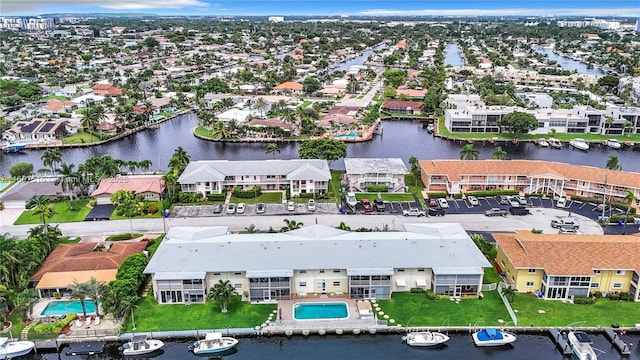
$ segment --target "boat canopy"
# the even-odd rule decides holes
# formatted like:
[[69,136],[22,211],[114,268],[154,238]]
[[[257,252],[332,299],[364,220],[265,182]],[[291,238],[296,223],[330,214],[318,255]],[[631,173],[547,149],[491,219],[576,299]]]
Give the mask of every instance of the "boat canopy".
[[492,338],[496,337],[497,333],[496,329],[494,328],[486,328],[486,332],[489,337]]
[[207,333],[205,337],[205,340],[218,340],[222,339],[222,333],[218,332],[214,332],[210,333]]

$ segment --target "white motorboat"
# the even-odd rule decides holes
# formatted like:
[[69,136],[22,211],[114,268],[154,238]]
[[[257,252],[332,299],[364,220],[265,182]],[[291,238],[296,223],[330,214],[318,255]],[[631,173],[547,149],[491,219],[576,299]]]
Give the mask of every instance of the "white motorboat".
[[351,207],[355,207],[357,203],[357,200],[355,194],[356,193],[350,192],[346,194],[346,203]]
[[512,333],[497,330],[497,329],[489,327],[483,330],[475,332],[472,335],[474,342],[476,346],[486,347],[491,346],[500,346],[510,344],[516,340],[516,335]]
[[406,337],[403,337],[408,345],[414,347],[429,347],[438,345],[443,344],[449,340],[448,336],[439,332],[423,331],[425,332],[414,332],[408,333]]
[[619,149],[623,146],[622,145],[617,139],[608,139],[606,143],[607,146],[613,149]]
[[153,339],[149,339],[146,335],[134,335],[129,342],[125,343],[122,347],[122,352],[124,356],[135,356],[152,353],[153,352],[161,349],[165,344],[160,340]]
[[548,142],[551,147],[559,149],[563,146],[561,141],[555,138],[549,138]]
[[10,341],[10,339],[6,337],[0,337],[0,359],[10,359],[28,354],[34,349],[36,343],[29,341]]
[[205,339],[196,342],[189,346],[189,350],[193,351],[194,354],[212,354],[221,353],[229,350],[233,348],[238,345],[238,340],[234,338],[230,337],[225,337],[219,332],[213,332],[205,334]]
[[544,138],[541,138],[537,140],[537,145],[543,147],[549,147],[550,145],[548,141]]
[[589,145],[584,139],[580,138],[576,138],[570,141],[570,145],[577,149],[585,151],[589,149]]
[[574,355],[580,360],[597,360],[597,355],[591,346],[592,342],[585,332],[577,331],[573,331],[568,333],[567,337],[570,344],[572,348]]

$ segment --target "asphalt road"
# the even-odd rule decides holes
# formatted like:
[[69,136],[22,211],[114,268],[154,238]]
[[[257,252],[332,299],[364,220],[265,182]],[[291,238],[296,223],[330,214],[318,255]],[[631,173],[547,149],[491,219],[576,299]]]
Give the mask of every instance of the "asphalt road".
[[[67,223],[59,224],[64,236],[94,236],[128,232],[143,232],[161,233],[170,227],[177,226],[228,226],[230,231],[234,232],[243,231],[252,224],[260,231],[266,231],[271,227],[277,231],[285,224],[284,219],[294,220],[303,223],[308,226],[316,223],[328,226],[337,227],[342,221],[353,230],[363,227],[374,229],[382,229],[386,226],[390,230],[402,231],[404,223],[460,223],[467,231],[488,232],[500,232],[507,231],[541,229],[545,233],[557,233],[557,229],[551,228],[550,223],[552,219],[557,219],[568,215],[568,211],[552,208],[531,208],[532,215],[523,216],[489,217],[482,214],[448,214],[443,217],[404,217],[400,215],[388,215],[376,213],[351,215],[335,214],[288,215],[259,215],[255,216],[237,215],[218,217],[186,217],[126,220]],[[571,216],[579,220],[580,230],[584,234],[602,234],[603,230],[596,222],[581,215],[574,214]],[[0,228],[1,232],[17,237],[25,237],[32,225],[22,225],[18,226],[3,224]],[[632,225],[628,232],[637,231],[637,225]]]

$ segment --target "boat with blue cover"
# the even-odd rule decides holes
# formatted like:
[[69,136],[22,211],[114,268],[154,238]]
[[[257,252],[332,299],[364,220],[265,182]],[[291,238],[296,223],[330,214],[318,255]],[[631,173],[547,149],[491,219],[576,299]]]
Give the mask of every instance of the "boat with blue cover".
[[489,327],[483,330],[475,332],[472,335],[474,342],[476,346],[500,346],[510,344],[516,340],[516,335],[512,333],[498,330],[494,328]]

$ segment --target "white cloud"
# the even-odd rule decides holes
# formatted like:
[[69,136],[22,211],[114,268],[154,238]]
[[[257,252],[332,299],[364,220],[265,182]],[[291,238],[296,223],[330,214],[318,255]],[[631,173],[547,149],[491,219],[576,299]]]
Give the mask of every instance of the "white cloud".
[[476,16],[522,16],[553,15],[578,16],[578,15],[591,16],[640,16],[639,8],[633,8],[627,9],[623,8],[601,9],[588,8],[586,9],[431,9],[409,10],[373,9],[358,12],[359,15],[377,16]]
[[205,2],[200,0],[108,0],[101,2],[94,0],[31,0],[27,1],[21,0],[2,0],[0,7],[0,13],[9,14],[36,14],[42,9],[46,9],[50,12],[57,7],[64,8],[64,11],[69,11],[69,8],[93,8],[97,7],[112,10],[134,10],[157,9],[179,9],[187,7],[205,7],[209,5]]

